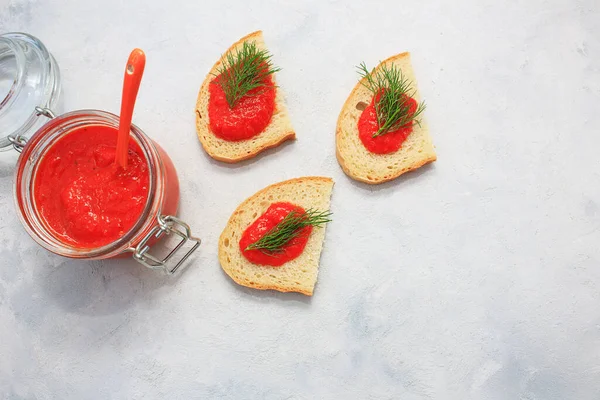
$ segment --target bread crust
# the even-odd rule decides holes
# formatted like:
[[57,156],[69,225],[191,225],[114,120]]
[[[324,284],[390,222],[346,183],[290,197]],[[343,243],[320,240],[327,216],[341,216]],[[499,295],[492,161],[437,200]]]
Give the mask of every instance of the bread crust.
[[225,240],[229,238],[231,230],[235,227],[238,219],[241,212],[245,211],[254,200],[269,192],[279,187],[291,185],[306,181],[329,183],[333,184],[333,179],[328,177],[312,176],[295,178],[270,185],[262,189],[246,199],[236,208],[229,219],[225,228],[219,238],[219,249],[218,254],[220,265],[226,274],[239,285],[261,290],[276,290],[282,292],[297,292],[308,296],[312,296],[313,290],[306,290],[273,284],[265,284],[254,282],[251,283],[242,281],[232,272],[233,266],[231,262],[227,260],[227,253],[225,244]]
[[[208,87],[222,62],[220,57],[206,76],[202,84],[198,95],[195,109],[196,119],[196,129],[198,137],[205,151],[214,159],[228,163],[235,163],[255,157],[261,152],[270,148],[276,147],[285,141],[295,139],[295,131],[291,130],[265,143],[259,145],[252,149],[250,153],[245,153],[232,158],[219,153],[217,148],[212,147],[206,138],[207,134],[214,135],[210,128],[208,117],[208,113],[202,118],[203,111],[201,106],[203,98],[209,95]],[[258,30],[243,37],[229,47],[224,54],[234,51],[239,46],[245,42],[254,40],[258,41],[262,41],[262,31]],[[276,91],[281,91],[277,86]],[[272,120],[269,126],[275,121]]]
[[[373,179],[363,175],[349,164],[345,158],[340,145],[343,133],[343,125],[344,119],[348,113],[355,105],[357,101],[356,97],[366,82],[366,78],[362,78],[355,86],[346,100],[338,117],[336,129],[336,157],[343,171],[350,177],[355,180],[369,184],[379,184],[393,180],[405,173],[419,168],[424,165],[436,161],[437,157],[435,153],[423,157],[405,168],[394,171],[385,177]],[[390,57],[379,63],[376,68],[378,70],[385,64],[391,63],[405,59],[410,63],[410,52],[404,52]],[[358,137],[358,128],[355,126],[355,133]],[[412,83],[416,86],[416,82]]]

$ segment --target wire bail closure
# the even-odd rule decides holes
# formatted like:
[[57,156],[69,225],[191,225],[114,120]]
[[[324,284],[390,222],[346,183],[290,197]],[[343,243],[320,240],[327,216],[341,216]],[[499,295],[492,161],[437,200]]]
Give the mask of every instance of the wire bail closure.
[[36,106],[35,109],[36,113],[38,116],[42,115],[47,117],[47,118],[51,119],[55,118],[55,114],[50,109],[43,107]]
[[[191,230],[188,224],[173,216],[158,216],[157,219],[158,224],[143,238],[133,251],[133,258],[141,264],[150,269],[163,271],[166,275],[173,275],[179,268],[201,244],[201,240],[192,236]],[[180,242],[162,259],[157,258],[149,253],[150,247],[149,241],[154,240],[158,241],[164,235],[170,235],[175,234],[181,238]],[[174,267],[170,268],[167,265],[168,262],[187,241],[194,242],[193,247],[184,254]]]
[[[6,151],[10,150],[10,146],[11,147],[18,152],[21,153],[27,142],[27,138],[22,135],[11,135],[3,139],[0,139],[0,152]],[[43,107],[35,106],[36,116],[44,116],[50,119],[55,118],[55,114],[50,109]]]

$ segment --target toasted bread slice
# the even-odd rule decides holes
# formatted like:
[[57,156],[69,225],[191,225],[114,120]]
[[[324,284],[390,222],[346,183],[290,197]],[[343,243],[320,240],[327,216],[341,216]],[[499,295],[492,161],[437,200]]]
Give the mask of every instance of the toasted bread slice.
[[242,254],[239,247],[241,237],[246,228],[265,212],[272,203],[279,202],[289,202],[307,209],[329,210],[330,201],[333,185],[333,179],[324,177],[303,177],[289,180],[271,185],[258,192],[239,205],[229,220],[219,239],[219,260],[222,268],[234,281],[241,285],[262,290],[271,289],[283,292],[297,292],[311,296],[317,279],[320,256],[325,235],[325,226],[313,229],[303,253],[298,257],[278,267],[257,265],[249,262]]
[[[373,95],[371,91],[363,85],[364,77],[354,88],[345,103],[338,118],[336,133],[336,153],[339,164],[347,175],[356,180],[371,184],[377,184],[392,180],[407,172],[411,171],[436,160],[436,154],[431,140],[426,122],[422,118],[420,124],[413,124],[413,131],[404,142],[398,151],[388,154],[375,154],[368,151],[359,139],[358,122],[365,105],[370,103]],[[410,59],[410,54],[406,52],[389,58],[378,65],[377,70],[386,65],[395,64],[412,84],[415,93],[414,98],[420,102],[420,97]]]
[[[214,79],[218,69],[222,64],[222,59],[218,60],[212,68],[204,80],[199,93],[196,106],[196,126],[199,139],[207,153],[216,160],[233,163],[254,157],[262,151],[278,145],[288,139],[295,139],[295,135],[284,100],[284,96],[280,88],[276,86],[275,109],[270,123],[262,132],[250,139],[239,141],[228,141],[215,136],[210,128],[208,112],[209,94],[209,84]],[[257,31],[244,37],[230,47],[226,53],[234,52],[246,42],[255,42],[258,49],[267,49],[263,39],[262,31]],[[273,73],[273,80],[275,84],[275,77]]]

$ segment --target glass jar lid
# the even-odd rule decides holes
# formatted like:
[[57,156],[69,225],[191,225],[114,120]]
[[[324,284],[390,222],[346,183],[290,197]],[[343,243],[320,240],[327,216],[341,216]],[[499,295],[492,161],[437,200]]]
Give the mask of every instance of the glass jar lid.
[[10,146],[15,141],[19,141],[29,137],[39,129],[48,120],[39,114],[39,109],[56,109],[60,94],[60,74],[58,66],[55,60],[40,40],[30,35],[23,33],[8,33],[0,35],[0,149]]

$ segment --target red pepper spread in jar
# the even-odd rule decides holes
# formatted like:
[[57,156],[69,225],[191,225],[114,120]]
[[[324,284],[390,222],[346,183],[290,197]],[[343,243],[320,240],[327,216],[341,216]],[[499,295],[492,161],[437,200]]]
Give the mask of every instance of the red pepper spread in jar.
[[210,130],[219,138],[230,141],[239,141],[249,139],[259,134],[269,125],[275,109],[276,90],[272,77],[268,74],[264,79],[262,85],[251,90],[238,100],[232,108],[228,104],[225,93],[218,82],[223,76],[219,75],[209,84],[209,100],[208,109]]
[[302,207],[286,202],[277,202],[270,205],[266,212],[253,222],[243,233],[239,243],[240,250],[245,258],[249,261],[255,264],[266,265],[278,267],[289,261],[294,259],[301,255],[305,248],[313,228],[310,224],[298,231],[296,236],[288,242],[277,252],[271,253],[258,249],[246,249],[252,244],[256,242],[281,222],[292,212],[302,215],[305,211]]
[[[367,150],[373,153],[380,154],[386,154],[395,152],[399,150],[403,143],[413,130],[413,121],[406,124],[397,129],[378,136],[373,137],[378,131],[380,127],[377,118],[375,105],[382,93],[377,93],[373,98],[371,102],[363,111],[358,121],[359,138]],[[403,95],[403,103],[405,107],[408,106],[408,112],[409,116],[414,115],[418,107],[417,101],[411,97]]]
[[84,248],[97,248],[113,242],[121,237],[132,228],[140,217],[148,199],[149,187],[149,177],[148,164],[140,147],[133,140],[129,143],[128,166],[124,171],[114,163],[118,130],[105,126],[88,126],[73,131],[60,138],[49,149],[39,164],[34,180],[34,199],[37,211],[49,229],[62,241],[75,247]]

